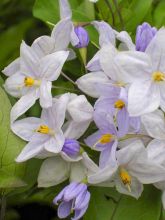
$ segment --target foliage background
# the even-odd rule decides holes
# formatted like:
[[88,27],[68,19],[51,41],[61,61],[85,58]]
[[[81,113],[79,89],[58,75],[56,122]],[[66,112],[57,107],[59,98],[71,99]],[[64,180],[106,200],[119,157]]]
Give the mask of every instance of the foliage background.
[[[30,160],[29,162],[19,165],[14,162],[14,159],[18,154],[25,143],[16,137],[10,132],[9,115],[11,105],[16,101],[3,92],[3,86],[0,90],[0,98],[1,102],[0,107],[0,184],[1,204],[7,201],[6,219],[9,220],[21,219],[25,220],[42,219],[57,219],[55,209],[51,204],[53,198],[60,190],[63,186],[54,187],[46,189],[37,189],[37,175],[41,162],[40,160]],[[12,61],[19,56],[19,47],[23,38],[30,46],[34,39],[40,36],[49,34],[53,26],[46,22],[56,23],[59,19],[59,13],[58,0],[0,0],[0,71]],[[95,5],[86,0],[70,0],[71,6],[73,10],[73,21],[78,22],[82,21],[89,22],[95,19],[107,21],[111,25],[118,31],[125,29],[129,32],[134,40],[137,25],[145,21],[158,28],[165,24],[165,0],[100,0]],[[114,189],[98,188],[90,187],[92,195],[90,206],[83,220],[133,220],[164,220],[161,204],[161,192],[156,190],[153,186],[146,187],[141,199],[137,201],[135,199],[119,194]],[[76,51],[77,55],[76,59],[67,63],[63,70],[74,80],[85,73],[78,51]],[[87,26],[91,41],[88,50],[88,61],[97,50],[98,42],[98,35],[93,27]],[[74,89],[72,85],[61,77],[55,84],[58,86],[69,89]],[[37,103],[26,115],[38,116],[41,112]],[[66,91],[59,88],[54,93],[55,96]],[[0,80],[1,86],[5,78],[2,73]]]

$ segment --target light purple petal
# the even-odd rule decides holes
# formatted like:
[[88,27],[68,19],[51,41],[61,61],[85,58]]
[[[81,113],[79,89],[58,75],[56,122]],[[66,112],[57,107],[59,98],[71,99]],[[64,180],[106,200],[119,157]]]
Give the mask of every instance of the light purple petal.
[[72,219],[71,217],[71,220],[79,220],[85,213],[88,207],[88,204],[87,206],[80,210],[75,210],[75,215]]
[[118,111],[117,116],[118,133],[118,137],[121,137],[127,134],[128,133],[129,125],[129,115],[127,110],[125,107],[123,108],[122,109]]
[[87,206],[90,200],[90,193],[87,191],[84,192],[78,195],[76,199],[74,208],[75,210],[78,209],[80,209],[78,210],[82,209]]
[[59,205],[58,210],[58,217],[61,218],[65,218],[69,216],[71,212],[72,205],[72,201],[68,201],[70,202],[63,202]]
[[79,194],[80,193],[87,190],[87,186],[84,184],[77,184],[76,186],[68,189],[67,190],[64,194],[64,200],[67,201],[68,201],[78,196]]

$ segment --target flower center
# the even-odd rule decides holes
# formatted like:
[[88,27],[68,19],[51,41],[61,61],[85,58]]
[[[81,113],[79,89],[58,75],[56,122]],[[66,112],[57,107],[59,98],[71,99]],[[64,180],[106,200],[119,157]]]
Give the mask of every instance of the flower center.
[[125,169],[121,168],[119,174],[122,181],[125,186],[127,186],[128,189],[131,193],[131,186],[130,188],[131,184],[131,177],[127,171]]
[[125,105],[124,101],[120,100],[118,100],[114,103],[114,107],[120,110],[125,107]]
[[27,87],[31,87],[35,85],[36,86],[40,86],[41,83],[40,80],[36,80],[31,77],[25,77],[24,81],[24,85]]
[[35,131],[43,134],[45,134],[54,135],[54,131],[46,125],[42,125]]
[[153,72],[152,77],[153,81],[158,82],[160,82],[165,80],[165,74],[159,71],[155,71],[157,72]]
[[106,134],[102,135],[103,136],[99,139],[99,143],[104,144],[108,143],[112,141],[113,135],[111,134]]

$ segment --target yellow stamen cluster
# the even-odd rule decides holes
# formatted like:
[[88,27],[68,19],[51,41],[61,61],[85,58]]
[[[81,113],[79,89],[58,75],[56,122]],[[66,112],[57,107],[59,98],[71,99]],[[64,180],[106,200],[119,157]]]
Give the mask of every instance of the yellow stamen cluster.
[[153,72],[152,77],[153,81],[158,82],[160,82],[165,80],[165,74],[159,71],[155,71],[157,72]]
[[36,80],[31,77],[25,77],[24,81],[24,85],[27,87],[38,86],[40,86],[41,83],[40,80]]
[[127,171],[125,169],[121,168],[119,174],[122,181],[125,186],[127,186],[128,190],[131,191],[131,186],[130,188],[131,184],[131,177]]
[[41,125],[37,130],[37,132],[44,134],[49,134],[50,128],[46,125]]
[[114,107],[120,110],[125,107],[125,105],[124,101],[120,100],[118,100],[114,103]]
[[25,77],[24,82],[25,86],[28,87],[32,87],[34,85],[35,81],[32,77]]
[[51,129],[46,125],[42,125],[35,131],[43,134],[45,134],[54,135],[54,131]]
[[99,139],[99,143],[104,144],[108,143],[112,141],[113,135],[111,134],[106,134],[102,135],[103,136]]

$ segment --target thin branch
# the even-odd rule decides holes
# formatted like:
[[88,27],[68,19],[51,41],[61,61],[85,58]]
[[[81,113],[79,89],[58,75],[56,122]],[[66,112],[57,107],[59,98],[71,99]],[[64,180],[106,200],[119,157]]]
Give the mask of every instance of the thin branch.
[[108,0],[104,0],[111,13],[112,19],[112,24],[113,28],[115,24],[115,19],[112,7],[109,1]]
[[0,216],[0,220],[5,220],[6,204],[6,196],[4,195],[2,195],[1,201],[1,205]]
[[70,77],[65,74],[66,73],[61,72],[61,75],[69,81],[76,86],[78,85],[70,78]]
[[122,29],[123,30],[125,30],[124,22],[120,11],[118,5],[117,0],[113,0],[115,7],[119,17]]
[[73,89],[69,89],[64,87],[58,86],[52,86],[52,88],[56,89],[60,89],[73,92],[79,92],[79,90]]

